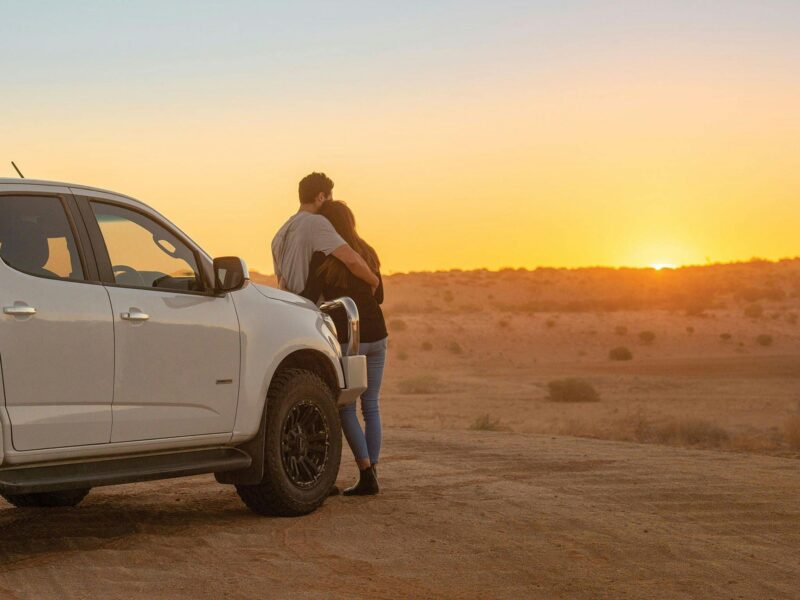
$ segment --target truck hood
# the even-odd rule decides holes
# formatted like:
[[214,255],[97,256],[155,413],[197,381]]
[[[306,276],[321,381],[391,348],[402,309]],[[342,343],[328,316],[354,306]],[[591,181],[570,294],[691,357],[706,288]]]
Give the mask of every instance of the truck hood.
[[299,307],[311,309],[316,311],[318,309],[316,305],[307,299],[292,293],[272,287],[259,284],[256,284],[250,283],[259,293],[268,298],[284,302],[295,305]]

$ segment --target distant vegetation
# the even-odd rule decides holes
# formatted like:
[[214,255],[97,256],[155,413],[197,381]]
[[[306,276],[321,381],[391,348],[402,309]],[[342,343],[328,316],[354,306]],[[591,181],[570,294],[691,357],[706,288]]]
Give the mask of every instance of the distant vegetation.
[[[574,269],[553,268],[488,270],[400,273],[385,276],[387,286],[395,289],[387,295],[387,313],[394,316],[441,312],[463,314],[482,308],[513,314],[532,315],[536,313],[633,311],[655,309],[681,312],[692,315],[708,315],[709,310],[719,309],[747,311],[749,318],[760,318],[766,311],[789,310],[796,316],[783,315],[787,322],[797,324],[800,300],[800,259],[789,259],[773,262],[756,259],[747,262],[687,267],[663,270],[601,267]],[[275,286],[274,277],[251,271],[252,282]],[[396,294],[406,281],[416,289],[414,295]],[[422,286],[426,291],[420,295],[418,286]]]
[[575,378],[559,379],[548,382],[549,400],[556,402],[596,402],[600,400],[600,396],[592,384],[586,380]]
[[784,436],[786,444],[792,449],[800,451],[800,415],[792,415],[787,420],[784,426]]
[[399,391],[404,394],[428,394],[440,391],[441,387],[441,382],[437,376],[430,374],[422,374],[403,379],[398,382]]
[[762,306],[758,304],[752,304],[744,308],[744,313],[746,317],[753,319],[758,319],[763,316],[764,310]]
[[452,341],[448,344],[447,348],[450,353],[458,355],[463,354],[463,349],[460,344],[456,341]]
[[641,331],[638,336],[640,340],[643,344],[650,345],[655,341],[656,337],[655,332],[651,331]]
[[761,346],[766,347],[773,345],[773,337],[768,334],[761,334],[756,337],[756,343]]
[[400,319],[394,319],[389,322],[389,329],[393,331],[403,331],[407,330],[407,323]]
[[611,349],[609,352],[609,359],[616,361],[627,361],[633,359],[633,355],[630,349],[623,346],[622,346]]

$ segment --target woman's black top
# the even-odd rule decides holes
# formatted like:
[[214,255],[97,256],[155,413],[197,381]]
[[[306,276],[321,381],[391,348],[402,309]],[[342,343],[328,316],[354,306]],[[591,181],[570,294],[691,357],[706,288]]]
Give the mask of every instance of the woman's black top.
[[[360,322],[360,342],[368,343],[382,340],[388,335],[383,314],[380,306],[384,298],[384,292],[382,278],[378,272],[379,285],[374,295],[369,285],[348,271],[347,276],[347,282],[345,287],[331,285],[321,280],[317,272],[326,258],[323,252],[316,252],[312,257],[310,264],[308,277],[305,288],[301,295],[316,303],[322,295],[327,300],[332,300],[344,296],[350,297],[355,303],[358,309]],[[348,328],[346,315],[344,310],[335,310],[331,314],[337,329],[339,341],[345,344],[348,340]]]

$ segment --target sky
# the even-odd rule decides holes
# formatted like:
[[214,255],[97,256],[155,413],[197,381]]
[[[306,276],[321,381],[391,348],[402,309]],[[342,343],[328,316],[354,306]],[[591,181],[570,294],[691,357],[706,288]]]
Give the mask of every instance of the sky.
[[471,268],[683,265],[800,256],[800,1],[577,1],[227,2],[0,1],[0,176],[15,176],[9,161],[15,160],[27,177],[93,185],[135,196],[165,214],[213,255],[241,255],[254,270],[273,272],[268,243],[280,225],[298,208],[297,182],[310,171],[325,171],[335,182],[334,196],[347,201],[356,214],[360,234],[378,249],[386,272]]

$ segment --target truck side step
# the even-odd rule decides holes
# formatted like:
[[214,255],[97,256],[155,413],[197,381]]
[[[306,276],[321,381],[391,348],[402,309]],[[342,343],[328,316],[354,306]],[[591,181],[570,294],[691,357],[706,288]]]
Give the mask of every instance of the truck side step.
[[63,463],[41,466],[0,469],[0,493],[8,495],[74,489],[177,477],[242,469],[249,467],[252,461],[251,457],[240,449],[228,447],[218,447],[206,449],[134,456],[88,461],[77,463]]

